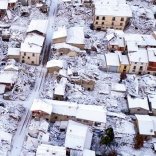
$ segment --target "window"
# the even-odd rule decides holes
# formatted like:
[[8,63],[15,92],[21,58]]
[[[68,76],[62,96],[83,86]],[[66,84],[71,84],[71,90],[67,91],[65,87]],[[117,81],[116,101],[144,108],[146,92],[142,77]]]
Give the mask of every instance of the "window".
[[34,64],[34,61],[32,61],[32,64]]
[[57,116],[55,116],[55,119],[57,119]]
[[97,28],[98,31],[102,30],[100,29],[102,28]]
[[143,68],[143,66],[140,66],[140,70],[144,69]]
[[120,26],[123,26],[123,23],[120,23]]
[[105,20],[105,17],[102,17],[102,20]]
[[134,66],[133,68],[135,71],[136,67],[136,66]]
[[98,22],[95,23],[98,24]]
[[34,52],[32,55],[33,56],[35,56]]
[[24,56],[26,56],[26,53],[24,51]]
[[121,18],[121,21],[124,21],[124,18]]
[[98,17],[97,15],[96,20],[99,20],[99,16]]
[[23,61],[22,59],[22,63],[25,63],[24,59]]
[[112,22],[112,25],[114,25],[114,22]]
[[124,66],[124,71],[127,67],[128,66]]
[[113,16],[112,21],[115,21],[115,17],[114,18]]
[[22,58],[24,59],[24,55]]
[[27,58],[30,59],[30,57]]
[[102,22],[102,25],[104,25],[104,22]]

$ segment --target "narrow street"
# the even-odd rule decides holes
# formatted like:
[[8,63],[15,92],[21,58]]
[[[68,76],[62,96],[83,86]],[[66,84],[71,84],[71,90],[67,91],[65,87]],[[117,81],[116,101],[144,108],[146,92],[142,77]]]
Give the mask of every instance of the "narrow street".
[[29,97],[27,101],[23,102],[22,102],[26,109],[26,111],[20,123],[19,124],[18,128],[15,135],[13,139],[12,145],[12,149],[10,155],[11,156],[20,156],[20,155],[24,141],[25,137],[27,133],[28,127],[31,117],[30,109],[34,99],[39,97],[39,91],[44,81],[46,73],[46,69],[42,67],[41,66],[40,73],[41,71],[41,76],[37,79],[35,87],[33,91]]
[[47,63],[49,56],[49,54],[51,49],[52,39],[54,31],[55,21],[56,14],[57,12],[58,0],[51,0],[51,3],[49,13],[48,22],[48,26],[46,36],[45,43],[43,48],[43,52],[42,59],[41,63],[44,65]]
[[43,48],[43,53],[42,62],[40,62],[44,65],[40,67],[40,72],[39,77],[36,81],[35,87],[33,91],[29,97],[27,101],[21,102],[25,107],[26,109],[26,111],[18,127],[12,142],[12,149],[9,155],[10,156],[20,156],[21,150],[22,152],[22,147],[27,133],[28,127],[31,117],[30,109],[34,99],[38,98],[39,96],[39,92],[42,87],[46,74],[46,69],[44,66],[48,60],[49,56],[50,49],[52,41],[52,38],[54,30],[54,22],[57,11],[58,0],[53,0],[52,2],[51,0],[50,8],[49,12],[48,25],[45,42]]

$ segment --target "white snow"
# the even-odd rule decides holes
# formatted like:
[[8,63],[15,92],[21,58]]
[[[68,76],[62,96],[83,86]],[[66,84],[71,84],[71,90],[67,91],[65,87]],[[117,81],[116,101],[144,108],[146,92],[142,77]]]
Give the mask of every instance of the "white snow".
[[143,135],[154,135],[154,126],[152,118],[148,115],[135,115],[137,119],[138,123],[139,133]]
[[65,143],[65,147],[66,147],[79,150],[83,150],[84,148],[89,149],[91,145],[92,136],[92,132],[90,131],[88,126],[82,124],[69,120],[66,134]]
[[41,20],[37,19],[39,20],[31,20],[31,21],[28,27],[27,32],[28,33],[32,32],[37,31],[40,33],[44,34],[45,36],[48,24],[48,20]]
[[52,110],[52,105],[49,104],[44,102],[45,101],[43,101],[39,99],[34,99],[33,103],[30,110],[33,111],[42,111],[48,114],[51,114]]
[[85,44],[84,41],[84,27],[76,26],[75,27],[71,27],[68,29],[67,38],[66,42],[70,44]]

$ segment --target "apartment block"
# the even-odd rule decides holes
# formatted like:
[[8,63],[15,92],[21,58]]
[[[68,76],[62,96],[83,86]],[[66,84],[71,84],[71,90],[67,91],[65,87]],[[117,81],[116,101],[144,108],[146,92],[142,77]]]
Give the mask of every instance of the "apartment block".
[[120,2],[116,0],[115,3],[113,0],[113,4],[111,1],[105,0],[102,2],[97,2],[94,3],[93,12],[93,25],[94,29],[99,30],[105,30],[109,28],[114,29],[116,29],[123,30],[131,17],[132,17],[132,11],[129,5],[123,2],[123,3]]

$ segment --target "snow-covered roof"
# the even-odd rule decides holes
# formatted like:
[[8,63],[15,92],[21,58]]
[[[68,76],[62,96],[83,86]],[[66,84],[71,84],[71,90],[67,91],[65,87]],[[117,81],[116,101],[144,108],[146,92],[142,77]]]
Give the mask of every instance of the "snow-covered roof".
[[79,52],[80,50],[80,49],[74,46],[64,43],[58,43],[53,46],[57,49],[65,48],[69,49],[73,51]]
[[47,133],[49,126],[49,122],[48,122],[45,120],[40,120],[39,132],[40,131],[41,131],[45,133]]
[[107,67],[108,66],[115,66],[119,67],[120,66],[118,54],[116,53],[107,53],[105,54],[106,60]]
[[135,115],[137,119],[138,123],[138,125],[139,133],[143,135],[154,135],[154,127],[152,119],[149,115]]
[[96,3],[95,6],[95,15],[98,16],[112,16],[117,17],[115,16],[124,17],[132,17],[132,11],[129,5],[125,4],[118,3],[118,5],[112,4],[107,3],[103,5],[100,3]]
[[29,34],[28,34],[25,39],[23,43],[21,43],[21,47],[20,51],[23,52],[37,53],[41,53],[43,42],[44,44],[44,40],[45,38],[43,36],[33,33]]
[[63,68],[64,66],[64,61],[62,60],[57,60],[53,59],[53,60],[48,61],[46,67],[49,68],[56,67]]
[[55,95],[65,95],[65,91],[67,82],[67,78],[63,78],[65,77],[61,78],[60,82],[57,84],[56,84],[54,92]]
[[[124,37],[126,42],[128,42],[126,43],[130,42],[134,42],[133,43],[128,43],[130,44],[132,45],[133,44],[133,48],[132,49],[135,47],[136,49],[136,45],[135,44],[139,45],[146,46],[147,44],[142,36],[144,35],[140,34],[127,34],[125,33]],[[129,47],[130,49],[130,46]]]
[[62,77],[67,77],[67,70],[65,69],[60,69],[59,71],[59,75],[64,76]]
[[85,147],[85,149],[89,149],[91,144],[92,138],[92,132],[90,131],[88,126],[82,124],[69,120],[66,134],[65,143],[65,147],[73,149],[83,150]]
[[98,5],[102,4],[100,5],[111,4],[115,5],[122,4],[126,4],[126,0],[100,0],[96,1],[98,0],[93,0],[94,5],[95,4],[100,4]]
[[0,84],[0,94],[4,94],[6,86],[7,85]]
[[0,141],[4,140],[8,142],[10,145],[12,141],[12,134],[8,133],[9,132],[5,132],[1,130],[0,131],[0,135],[1,133],[0,137]]
[[84,28],[79,26],[74,26],[76,27],[71,27],[68,29],[68,33],[66,42],[70,44],[85,44],[84,41]]
[[33,33],[29,33],[31,34],[27,34],[26,39],[25,37],[24,43],[27,43],[36,45],[42,47],[45,37],[44,37],[41,35],[40,35]]
[[18,74],[17,72],[13,71],[2,71],[4,72],[0,72],[0,83],[8,84],[12,84],[16,81]]
[[14,56],[19,56],[20,54],[20,48],[8,48],[8,52],[7,55],[8,55],[11,56],[9,55]]
[[149,48],[147,49],[149,62],[156,62],[156,48]]
[[66,85],[64,84],[56,84],[54,92],[55,95],[60,95],[64,96],[65,94],[65,89]]
[[147,102],[147,97],[143,98],[133,98],[129,95],[127,95],[128,104],[130,109],[133,108],[141,108],[147,110],[149,110],[148,101]]
[[143,48],[139,49],[138,50],[138,51],[130,53],[128,53],[129,61],[131,62],[144,63],[148,63],[148,59],[147,50]]
[[95,156],[95,151],[90,150],[86,149],[84,149],[83,152],[83,156]]
[[65,26],[63,27],[58,27],[56,31],[54,31],[53,38],[54,39],[62,38],[67,37],[67,30]]
[[43,101],[39,99],[34,99],[33,103],[30,110],[33,111],[42,111],[48,114],[51,114],[53,109],[52,105]]
[[31,21],[28,27],[27,32],[30,32],[37,31],[41,33],[46,34],[48,24],[48,20],[41,20],[37,19],[39,20],[31,20]]
[[44,100],[47,102],[51,104],[53,108],[52,112],[56,114],[59,114],[71,116],[75,116],[76,114],[77,108],[77,104],[72,102],[61,101],[53,100]]
[[9,0],[8,4],[9,3],[15,3],[19,0]]
[[112,91],[122,92],[126,92],[126,88],[125,84],[116,83],[112,83],[111,88]]
[[149,94],[148,97],[149,102],[151,102],[151,105],[152,109],[156,109],[156,95]]
[[136,34],[126,34],[125,32],[125,37],[124,35],[125,40],[129,46],[128,46],[131,51],[131,48],[133,52],[134,50],[133,51],[134,47],[136,50],[136,45],[141,46],[154,46],[156,45],[156,41],[154,37],[151,35]]
[[129,63],[128,56],[126,55],[121,55],[123,54],[119,51],[114,52],[117,53],[119,57],[120,64],[125,65],[129,65]]
[[86,120],[97,122],[106,123],[106,109],[102,106],[93,105],[89,105],[79,104],[78,107],[76,115],[76,118]]
[[133,52],[138,51],[138,46],[136,42],[134,41],[127,41],[127,48],[128,52]]
[[44,144],[40,144],[42,145],[39,145],[36,152],[36,156],[45,156],[43,155],[48,156],[53,156],[51,155],[60,156],[66,156],[66,148],[65,147],[55,146]]
[[10,65],[6,65],[4,68],[4,71],[18,71],[20,69],[18,67],[13,64],[8,64]]
[[155,38],[151,35],[142,35],[143,40],[145,41],[148,46],[156,46],[156,42]]
[[79,104],[72,102],[63,101],[51,100],[47,100],[47,99],[44,101],[51,104],[53,108],[52,112],[56,114],[66,115],[69,116],[73,116],[79,119],[82,119],[92,121],[106,123],[106,110],[103,106],[91,105],[87,105]]
[[8,1],[6,0],[1,0],[0,3],[0,10],[6,10],[8,7]]

